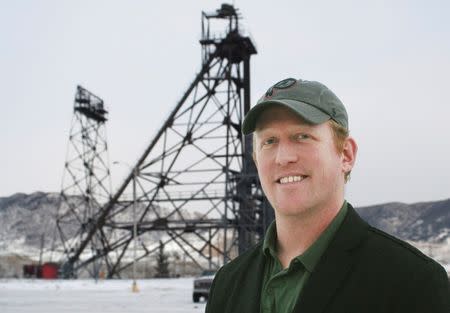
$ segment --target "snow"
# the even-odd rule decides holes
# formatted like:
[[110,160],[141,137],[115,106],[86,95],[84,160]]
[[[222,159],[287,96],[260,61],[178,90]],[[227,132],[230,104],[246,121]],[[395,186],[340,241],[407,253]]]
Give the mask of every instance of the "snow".
[[94,280],[21,280],[17,279],[7,280],[0,280],[0,313],[26,313],[30,312],[61,313],[72,313],[87,312],[91,313],[104,312],[125,312],[129,313],[140,312],[150,313],[155,312],[165,312],[184,313],[205,312],[205,302],[193,303],[192,294],[193,278],[180,278],[176,279],[154,279],[138,280],[137,284],[140,290],[137,294],[131,292],[132,280],[101,280],[96,283]]

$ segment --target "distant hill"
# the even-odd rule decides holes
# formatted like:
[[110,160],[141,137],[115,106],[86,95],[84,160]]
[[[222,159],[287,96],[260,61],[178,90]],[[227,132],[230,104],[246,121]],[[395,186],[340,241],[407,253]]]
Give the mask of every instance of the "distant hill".
[[[56,235],[56,216],[58,207],[60,203],[60,195],[57,193],[36,192],[31,194],[17,193],[9,197],[0,198],[0,254],[4,255],[9,253],[30,255],[36,255],[36,250],[40,250],[42,244],[44,248],[50,248]],[[73,203],[83,205],[80,197],[74,196],[69,200]],[[67,208],[64,205],[62,209]],[[30,251],[25,254],[24,251]],[[75,232],[76,228],[71,231]]]
[[[18,193],[8,197],[0,198],[0,254],[15,253],[20,253],[24,251],[33,251],[34,256],[39,251],[43,238],[45,247],[49,248],[55,235],[55,223],[57,208],[59,204],[60,197],[58,193],[50,193],[36,192],[31,194]],[[356,209],[362,217],[372,225],[402,239],[416,242],[443,243],[450,236],[450,199],[440,201],[409,204],[399,203],[391,203],[362,207]],[[81,201],[76,196],[70,201]]]
[[15,194],[9,197],[0,198],[0,250],[4,253],[11,252],[18,253],[21,247],[40,247],[42,235],[48,239],[51,235],[50,230],[53,231],[55,223],[56,209],[59,202],[59,195],[37,192],[29,195],[21,193]]
[[413,204],[395,203],[391,203],[362,207],[356,209],[361,216],[370,224],[391,234],[404,240],[413,241],[424,241],[436,243],[442,242],[449,238],[450,232],[450,199],[440,201],[415,203]]

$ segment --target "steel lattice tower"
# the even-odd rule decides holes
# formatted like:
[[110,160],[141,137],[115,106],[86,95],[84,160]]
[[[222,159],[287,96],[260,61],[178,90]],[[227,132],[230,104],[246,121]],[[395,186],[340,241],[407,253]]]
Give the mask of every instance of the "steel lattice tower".
[[[90,224],[95,221],[104,204],[109,202],[111,198],[111,184],[108,155],[106,130],[107,112],[104,107],[103,100],[82,87],[77,86],[74,104],[74,113],[70,133],[59,204],[57,215],[56,224],[64,255],[69,256],[77,250],[79,242],[83,241],[87,236],[87,231],[91,229]],[[99,230],[90,240],[91,254],[95,254],[103,246],[104,234]],[[92,268],[88,269],[92,277],[98,275],[99,262],[94,262]],[[69,269],[70,274],[74,273]]]
[[[202,67],[191,84],[111,200],[100,211],[84,239],[77,244],[78,249],[68,256],[66,266],[76,271],[102,257],[107,267],[108,277],[119,276],[121,271],[132,264],[131,255],[134,223],[130,212],[135,212],[139,242],[137,260],[157,252],[159,246],[158,240],[180,251],[200,267],[217,268],[249,247],[261,238],[268,224],[272,220],[271,209],[264,199],[251,158],[251,137],[242,137],[241,124],[243,117],[250,107],[250,57],[257,52],[249,36],[244,36],[240,28],[238,12],[232,5],[224,5],[212,14],[202,13]],[[102,252],[83,259],[82,253],[99,232],[112,234],[103,243]],[[214,31],[218,24],[221,28],[220,34]]]

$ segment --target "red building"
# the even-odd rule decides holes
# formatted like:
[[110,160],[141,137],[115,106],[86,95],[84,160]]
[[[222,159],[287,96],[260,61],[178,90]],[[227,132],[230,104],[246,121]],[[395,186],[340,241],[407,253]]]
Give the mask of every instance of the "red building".
[[31,278],[31,277],[47,279],[54,279],[58,278],[58,264],[49,262],[48,263],[44,263],[43,265],[34,264],[28,265],[24,265],[23,268],[24,277],[26,277]]
[[42,278],[45,279],[54,279],[58,278],[58,264],[54,263],[44,263],[42,266]]

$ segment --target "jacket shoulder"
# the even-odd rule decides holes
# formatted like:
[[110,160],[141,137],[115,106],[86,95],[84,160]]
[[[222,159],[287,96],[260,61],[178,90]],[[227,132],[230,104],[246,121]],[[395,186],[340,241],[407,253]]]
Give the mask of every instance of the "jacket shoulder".
[[393,276],[402,277],[406,280],[413,279],[411,278],[425,280],[429,277],[435,275],[443,276],[447,277],[445,269],[437,262],[408,243],[369,225],[368,233],[369,233],[367,245],[365,250],[370,259],[369,263],[373,266],[383,267],[385,271]]
[[434,262],[434,260],[427,256],[418,249],[408,243],[385,232],[372,226],[369,226],[369,236],[377,247],[379,245],[385,247],[385,254],[393,254],[397,255],[397,257],[415,260],[418,262],[428,263],[429,262]]
[[368,263],[372,269],[377,269],[376,273],[377,279],[372,281],[379,281],[390,282],[390,286],[383,287],[392,293],[400,292],[397,302],[398,307],[407,308],[403,312],[449,312],[450,304],[450,290],[449,279],[445,270],[440,264],[411,245],[374,227],[369,227],[369,237],[368,248],[373,252],[365,254],[370,257]]
[[397,248],[399,252],[401,252],[413,255],[424,261],[430,261],[431,259],[415,247],[408,243],[383,231],[374,227],[369,226],[369,232],[375,237],[382,242],[390,246]]

